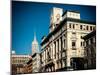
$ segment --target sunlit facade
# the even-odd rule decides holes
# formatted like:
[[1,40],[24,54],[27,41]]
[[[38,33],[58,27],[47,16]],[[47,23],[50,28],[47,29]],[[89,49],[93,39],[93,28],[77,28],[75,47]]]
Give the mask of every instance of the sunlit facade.
[[41,72],[47,72],[56,71],[73,70],[79,70],[84,69],[84,55],[85,57],[84,50],[84,45],[85,47],[84,40],[81,38],[84,36],[88,34],[94,30],[95,30],[95,24],[94,22],[90,22],[82,20],[81,19],[80,15],[81,15],[79,11],[65,11],[63,14],[63,10],[62,8],[58,8],[54,7],[52,10],[51,14],[51,18],[50,22],[49,31],[48,35],[43,38],[41,44],[41,52],[40,56],[41,64]]
[[12,69],[12,74],[21,74],[25,73],[25,72],[24,68],[26,63],[30,60],[30,56],[28,55],[20,55],[12,54],[11,59],[11,61],[12,65],[11,63]]

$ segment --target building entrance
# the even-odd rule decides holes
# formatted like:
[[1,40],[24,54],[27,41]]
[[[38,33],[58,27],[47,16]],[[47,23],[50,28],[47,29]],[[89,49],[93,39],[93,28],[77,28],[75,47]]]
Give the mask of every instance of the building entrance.
[[74,70],[84,70],[84,59],[82,58],[71,58],[71,66],[72,66]]

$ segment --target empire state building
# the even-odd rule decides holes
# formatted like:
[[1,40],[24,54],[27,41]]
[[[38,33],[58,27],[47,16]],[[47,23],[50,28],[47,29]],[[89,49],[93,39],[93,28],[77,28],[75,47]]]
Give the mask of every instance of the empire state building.
[[35,53],[39,53],[39,46],[38,42],[36,38],[36,35],[34,33],[34,39],[32,43],[32,55]]

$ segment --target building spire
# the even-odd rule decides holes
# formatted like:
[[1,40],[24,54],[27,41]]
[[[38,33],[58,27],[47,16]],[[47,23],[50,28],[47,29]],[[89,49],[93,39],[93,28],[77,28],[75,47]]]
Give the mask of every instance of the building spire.
[[36,38],[36,33],[34,31],[34,40],[32,42],[32,54],[40,52],[39,51],[39,46],[38,42]]
[[34,41],[38,41],[36,39],[36,33],[34,31]]

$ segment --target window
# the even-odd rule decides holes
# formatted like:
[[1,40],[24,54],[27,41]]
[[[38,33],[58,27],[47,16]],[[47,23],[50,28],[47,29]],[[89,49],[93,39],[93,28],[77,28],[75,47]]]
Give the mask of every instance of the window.
[[73,30],[75,28],[75,24],[73,24]]
[[54,42],[55,52],[55,56],[54,56],[56,59],[56,42]]
[[85,46],[85,42],[83,42],[83,46]]
[[71,33],[74,35],[77,33],[73,32]]
[[64,41],[64,49],[66,45],[65,44],[65,38]]
[[69,28],[71,28],[71,23],[69,23]]
[[82,43],[81,41],[81,45],[82,47]]
[[82,39],[82,35],[80,38]]
[[64,34],[65,39],[66,37],[66,35]]
[[74,41],[72,41],[72,49],[75,50],[76,50],[76,42]]
[[90,30],[92,30],[92,26],[90,26]]
[[57,40],[58,46],[58,51],[57,56],[59,60],[59,39]]
[[82,25],[80,25],[80,29],[82,29]]
[[76,25],[78,25],[77,23]]
[[62,60],[64,61],[64,67],[66,67],[66,59]]
[[95,30],[95,27],[93,27],[93,30]]
[[72,46],[75,46],[75,42],[72,42]]
[[86,28],[88,31],[88,26]]
[[85,42],[81,42],[81,47],[84,46],[85,46]]

